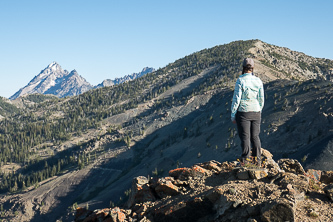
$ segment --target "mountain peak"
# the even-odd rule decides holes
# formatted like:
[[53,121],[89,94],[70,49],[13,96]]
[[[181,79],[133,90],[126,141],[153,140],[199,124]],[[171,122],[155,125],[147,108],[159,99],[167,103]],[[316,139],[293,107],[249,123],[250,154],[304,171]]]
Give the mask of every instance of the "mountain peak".
[[48,68],[55,66],[61,66],[56,62],[54,61],[48,65]]
[[[67,70],[63,70],[61,66],[57,62],[53,62],[50,64],[36,76],[24,87],[22,88],[12,96],[10,98],[12,100],[24,95],[37,93],[44,94],[52,94],[59,97],[72,96],[77,95],[86,91],[94,87],[90,84],[85,79],[78,75],[77,71],[75,69],[69,73]],[[75,75],[75,78],[71,77]]]
[[155,69],[151,67],[144,67],[141,72],[137,73],[130,74],[120,78],[115,78],[114,80],[108,79],[105,80],[100,84],[95,87],[97,88],[109,86],[111,86],[123,83],[129,81],[133,80],[140,77],[144,75],[155,71]]
[[61,66],[56,62],[53,62],[49,64],[45,69],[41,71],[39,75],[43,75],[44,74],[48,75],[52,73],[59,74],[59,73],[64,74],[68,74],[68,71],[67,70],[63,70]]

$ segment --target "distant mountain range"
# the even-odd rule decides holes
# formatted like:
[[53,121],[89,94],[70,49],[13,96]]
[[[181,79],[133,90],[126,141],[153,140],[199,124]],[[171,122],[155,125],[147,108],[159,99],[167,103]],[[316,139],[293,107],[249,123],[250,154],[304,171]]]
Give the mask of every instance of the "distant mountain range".
[[103,87],[116,85],[124,82],[133,80],[140,77],[144,75],[155,71],[155,68],[145,67],[142,71],[138,73],[134,73],[130,75],[126,75],[126,76],[119,78],[115,78],[114,80],[108,79],[104,80],[102,83],[97,85],[96,88],[98,88]]
[[[138,221],[143,219],[145,215],[143,208],[157,210],[145,212],[166,212],[171,215],[191,218],[196,212],[187,208],[192,206],[211,210],[213,205],[206,205],[207,195],[215,199],[210,190],[220,191],[220,185],[226,183],[228,187],[223,194],[239,198],[229,192],[230,183],[223,180],[236,173],[233,169],[230,173],[219,170],[220,174],[205,174],[207,178],[194,179],[186,169],[199,169],[198,173],[203,172],[197,163],[204,163],[213,160],[210,170],[215,169],[216,163],[233,162],[241,155],[241,143],[237,134],[237,126],[230,121],[230,107],[235,83],[242,70],[242,60],[248,56],[255,61],[254,74],[264,82],[265,94],[265,105],[263,110],[260,136],[262,147],[274,155],[274,159],[296,159],[306,169],[316,169],[317,175],[323,176],[322,171],[330,172],[333,168],[333,60],[312,57],[302,53],[256,40],[232,42],[199,51],[179,59],[152,73],[122,84],[90,90],[82,95],[59,99],[52,95],[35,94],[24,96],[14,100],[0,99],[0,188],[1,218],[7,221],[74,221],[73,212],[76,208],[105,209],[109,212],[128,213]],[[263,180],[252,183],[243,179],[243,184],[252,186],[246,197],[253,203],[267,193],[262,190],[263,186],[274,190],[283,183],[284,193],[287,182],[291,184],[287,196],[291,201],[296,175],[284,178],[291,173],[287,172],[268,178],[269,184],[264,185]],[[133,178],[139,178],[133,185],[141,184],[142,192],[147,191],[152,197],[159,192],[164,192],[163,187],[169,191],[175,188],[182,193],[176,196],[158,197],[157,202],[138,203],[133,209],[119,210],[135,193],[146,202],[145,196],[131,189]],[[258,207],[239,204],[234,208],[231,201],[216,207],[216,211],[229,213],[234,210],[238,212],[257,211]],[[35,87],[52,80],[47,75],[60,68],[54,64],[34,79]],[[162,178],[170,177],[169,172],[180,167],[183,174],[193,178],[187,181],[175,179],[176,185]],[[328,201],[321,187],[318,192],[310,191],[307,203],[319,203],[317,197],[324,198],[321,202]],[[302,178],[302,187],[310,187],[310,180],[305,180],[304,173],[299,173]],[[299,207],[298,214],[305,214],[307,209]],[[142,175],[147,175],[149,183],[140,179]],[[318,220],[326,221],[321,210]],[[228,221],[224,216],[214,221]],[[273,199],[262,203],[271,206]],[[216,193],[217,197],[221,197],[221,193]],[[266,162],[274,167],[273,162]],[[275,205],[269,209],[277,209]],[[174,208],[164,208],[168,205]]]
[[9,99],[13,100],[19,97],[26,95],[39,93],[40,94],[51,94],[61,98],[69,96],[73,96],[78,95],[87,91],[94,88],[97,88],[119,84],[128,81],[133,80],[146,74],[156,70],[152,68],[146,67],[140,72],[127,75],[121,78],[117,78],[114,80],[109,79],[105,80],[101,83],[96,86],[92,85],[79,75],[75,69],[70,72],[61,68],[61,67],[58,63],[54,62],[49,65],[30,81],[26,86],[22,88],[12,96]]

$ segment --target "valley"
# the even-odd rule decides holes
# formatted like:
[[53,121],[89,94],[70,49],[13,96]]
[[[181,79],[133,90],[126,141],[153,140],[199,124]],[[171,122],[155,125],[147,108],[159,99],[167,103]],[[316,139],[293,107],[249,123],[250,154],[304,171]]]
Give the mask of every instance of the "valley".
[[13,113],[3,112],[0,123],[1,169],[0,189],[2,194],[0,202],[2,207],[1,219],[11,221],[45,221],[45,217],[53,221],[69,221],[73,220],[75,206],[87,207],[91,209],[123,205],[126,201],[133,178],[141,175],[148,176],[166,176],[171,169],[191,166],[199,162],[214,160],[221,162],[236,160],[241,154],[236,127],[230,120],[230,108],[234,84],[241,71],[241,62],[244,57],[253,57],[256,63],[255,74],[261,78],[265,85],[265,106],[263,111],[261,133],[262,147],[270,151],[277,158],[296,158],[306,167],[314,166],[322,171],[332,169],[332,144],[333,98],[332,83],[328,79],[333,62],[315,58],[284,48],[270,45],[259,40],[250,41],[239,41],[194,53],[140,78],[114,86],[94,89],[73,97],[36,99],[32,96],[19,99],[21,106],[15,106],[17,110]]

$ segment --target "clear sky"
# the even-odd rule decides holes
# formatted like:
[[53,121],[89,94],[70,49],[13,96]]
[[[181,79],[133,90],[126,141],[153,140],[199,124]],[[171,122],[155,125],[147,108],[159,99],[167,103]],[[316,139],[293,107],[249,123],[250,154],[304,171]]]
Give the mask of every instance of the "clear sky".
[[51,1],[41,0],[0,0],[0,96],[8,98],[25,85],[44,68],[54,61],[60,64],[62,68],[70,71],[74,69],[89,82],[94,85],[101,83],[104,79],[112,79],[140,71],[147,66],[157,69],[194,52],[204,49],[238,40],[260,39],[265,42],[299,51],[314,57],[333,59],[333,0],[278,0],[274,1],[266,0],[160,0],[55,0]]

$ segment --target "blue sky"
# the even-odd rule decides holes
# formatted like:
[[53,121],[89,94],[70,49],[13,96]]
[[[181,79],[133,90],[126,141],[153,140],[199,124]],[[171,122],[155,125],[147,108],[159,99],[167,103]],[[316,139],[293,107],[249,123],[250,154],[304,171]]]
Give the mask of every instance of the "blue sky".
[[0,0],[0,96],[9,97],[25,85],[36,75],[49,64],[55,61],[69,71],[74,69],[89,82],[94,85],[101,83],[104,79],[111,79],[140,71],[147,66],[157,68],[162,67],[178,59],[197,51],[238,40],[260,39],[265,42],[299,51],[314,57],[333,59],[333,42],[332,31],[333,17],[332,13],[333,1],[285,0],[270,1],[266,0],[257,1],[229,0],[170,0],[166,1],[124,0],[57,0],[51,1],[39,0]]

